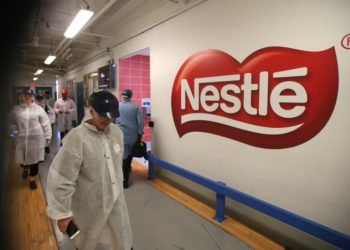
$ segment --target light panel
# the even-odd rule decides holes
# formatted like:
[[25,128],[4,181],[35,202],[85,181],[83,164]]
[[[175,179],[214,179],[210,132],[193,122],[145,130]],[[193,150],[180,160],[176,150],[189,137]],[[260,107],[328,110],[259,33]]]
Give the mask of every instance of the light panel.
[[49,55],[44,62],[45,64],[50,65],[56,58],[57,57],[53,55]]
[[73,38],[81,29],[88,21],[92,16],[94,14],[92,11],[81,9],[83,10],[80,10],[67,29],[64,34],[65,37],[68,38]]
[[36,75],[40,75],[43,71],[43,69],[39,69],[33,74]]

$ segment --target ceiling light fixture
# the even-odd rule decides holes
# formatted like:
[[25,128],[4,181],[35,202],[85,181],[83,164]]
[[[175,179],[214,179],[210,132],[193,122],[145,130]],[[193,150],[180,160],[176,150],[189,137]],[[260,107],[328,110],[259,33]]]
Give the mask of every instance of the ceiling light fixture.
[[33,77],[33,81],[34,81],[38,80],[38,77]]
[[46,59],[44,62],[46,65],[50,65],[56,58],[56,56],[50,54]]
[[44,62],[44,64],[49,65],[56,59],[56,56],[54,55],[52,55],[52,38],[51,40],[51,52],[49,56],[48,56]]
[[68,38],[73,38],[82,28],[88,21],[92,16],[94,14],[92,11],[81,9],[78,13],[69,26],[66,30],[64,34],[65,37]]
[[38,75],[42,73],[43,71],[43,69],[38,69],[34,74],[34,75]]

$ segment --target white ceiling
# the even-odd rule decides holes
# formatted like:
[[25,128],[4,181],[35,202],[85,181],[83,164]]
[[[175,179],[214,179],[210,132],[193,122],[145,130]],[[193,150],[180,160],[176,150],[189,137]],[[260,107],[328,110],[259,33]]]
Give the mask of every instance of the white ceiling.
[[[19,48],[19,57],[18,67],[32,75],[39,68],[43,68],[45,74],[62,75],[84,60],[92,51],[100,51],[124,41],[139,33],[168,18],[203,1],[197,0],[41,0],[34,8],[29,23],[25,28]],[[72,39],[67,39],[62,35],[80,8],[82,8],[88,8],[94,12],[94,15],[88,23],[76,37]],[[48,66],[43,63],[46,58],[50,53],[58,55],[56,59],[52,64]]]

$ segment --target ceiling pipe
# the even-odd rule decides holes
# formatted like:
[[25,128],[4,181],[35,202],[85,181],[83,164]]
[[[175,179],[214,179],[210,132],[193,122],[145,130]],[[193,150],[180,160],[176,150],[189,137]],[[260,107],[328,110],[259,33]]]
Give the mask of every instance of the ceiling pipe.
[[41,7],[41,1],[37,1],[36,7],[36,11],[35,16],[34,25],[31,31],[29,39],[30,41],[34,41],[33,40],[35,36],[35,35],[39,35],[37,33],[37,28],[39,19],[39,15]]
[[[49,67],[41,67],[44,71],[49,72],[60,74],[61,74],[65,71],[62,69],[59,71]],[[38,68],[38,66],[31,65],[25,64],[16,64],[24,68],[32,69],[34,70]],[[45,74],[43,75],[48,75],[46,74]]]
[[188,1],[185,0],[185,4],[188,6],[184,9],[181,9],[175,12],[169,16],[163,19],[162,19],[155,23],[145,28],[133,35],[131,35],[127,38],[118,42],[110,47],[112,49],[144,33],[160,25],[161,24],[166,22],[183,13],[189,11],[189,10],[194,8],[207,1],[209,0],[201,0],[195,1],[189,4],[188,5]]
[[64,38],[56,48],[54,51],[54,53],[57,57],[60,53],[62,53],[64,49],[68,47],[81,32],[87,28],[94,22],[110,8],[113,4],[117,2],[117,0],[110,0],[94,15],[75,37],[70,39]]
[[[83,31],[79,33],[82,35],[95,36],[97,37],[106,38],[114,38],[114,37],[101,34],[94,33]],[[50,29],[60,31],[65,31],[65,29],[57,27],[54,27],[50,26]]]
[[106,56],[110,54],[113,48],[114,48],[140,35],[160,25],[161,24],[166,22],[181,14],[186,12],[209,0],[199,0],[192,3],[191,3],[184,9],[179,10],[164,19],[163,19],[152,25],[140,31],[133,35],[131,35],[127,38],[123,40],[118,42],[107,49],[100,52],[91,57],[78,62],[73,64],[74,65],[70,67],[71,71],[69,74],[70,74],[74,73],[79,70],[80,67],[84,67],[86,65]]
[[74,54],[69,54],[65,60],[69,60],[73,55]]
[[62,40],[61,41],[58,45],[53,52],[54,53],[52,54],[57,56],[58,55],[58,51],[62,48],[63,44],[65,44],[66,43],[68,39],[66,38],[65,38]]
[[70,47],[62,54],[61,58],[64,59],[65,56],[71,51],[71,47]]

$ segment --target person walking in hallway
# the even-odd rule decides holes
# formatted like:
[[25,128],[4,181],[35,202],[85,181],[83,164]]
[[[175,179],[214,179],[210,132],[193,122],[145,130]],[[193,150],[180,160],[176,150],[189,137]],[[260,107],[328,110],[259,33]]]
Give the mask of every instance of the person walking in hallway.
[[[50,167],[47,180],[47,199],[48,205],[47,210],[48,214],[52,219],[57,220],[57,226],[61,232],[66,232],[67,227],[72,219],[77,224],[81,232],[74,240],[76,247],[80,250],[92,250],[103,245],[106,249],[121,250],[132,250],[132,233],[122,184],[123,132],[111,121],[119,116],[118,101],[114,95],[107,91],[100,91],[92,94],[89,98],[89,109],[81,124],[70,131],[63,141],[62,147],[55,157]],[[101,235],[111,235],[108,241],[103,243],[99,242]]]
[[[54,123],[56,119],[56,115],[53,109],[50,105],[46,104],[45,100],[43,95],[38,94],[37,96],[36,94],[35,100],[38,106],[42,107],[44,109],[48,116],[50,121],[51,127],[52,132],[53,130],[53,123]],[[50,153],[50,148],[48,144],[45,148],[45,153]]]
[[44,94],[44,103],[52,108],[54,107],[55,101],[53,97],[52,97],[50,92],[49,91],[45,91]]
[[[49,144],[52,136],[52,132],[49,118],[44,110],[35,103],[33,99],[34,92],[30,89],[23,91],[20,96],[20,100],[21,104],[14,106],[9,115],[10,129],[18,131],[15,139],[16,141],[16,147],[15,151],[16,163],[20,164],[23,168],[22,178],[25,179],[29,176],[29,185],[30,189],[36,189],[37,187],[34,177],[38,175],[39,162],[44,160],[44,147]],[[28,169],[30,170],[28,174]]]
[[123,167],[124,183],[123,181],[124,188],[129,188],[129,176],[131,172],[132,152],[132,147],[137,141],[141,141],[142,137],[144,133],[144,122],[141,110],[140,109],[137,104],[136,104],[131,101],[133,94],[132,89],[125,89],[122,93],[122,101],[119,106],[120,117],[116,121],[117,125],[120,127],[123,132],[124,136],[124,148],[123,163]]
[[63,138],[69,131],[72,127],[72,115],[73,111],[75,111],[76,107],[74,101],[70,98],[68,96],[68,90],[63,88],[61,92],[62,96],[62,97],[57,100],[54,105],[54,110],[56,114],[56,120],[57,130],[60,131],[61,144]]

